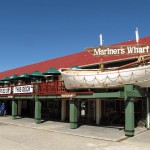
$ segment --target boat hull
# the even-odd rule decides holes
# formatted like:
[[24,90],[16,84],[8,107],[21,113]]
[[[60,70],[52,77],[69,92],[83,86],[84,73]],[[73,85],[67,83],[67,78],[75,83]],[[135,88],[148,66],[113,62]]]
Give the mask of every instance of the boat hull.
[[73,69],[63,71],[63,69],[60,69],[61,74],[64,81],[65,87],[68,89],[87,89],[108,88],[117,88],[122,87],[126,84],[132,84],[137,85],[141,87],[150,87],[150,65],[145,65],[147,66],[139,66],[134,68],[126,69],[111,71],[101,72],[100,70],[92,69],[77,69],[73,70]]

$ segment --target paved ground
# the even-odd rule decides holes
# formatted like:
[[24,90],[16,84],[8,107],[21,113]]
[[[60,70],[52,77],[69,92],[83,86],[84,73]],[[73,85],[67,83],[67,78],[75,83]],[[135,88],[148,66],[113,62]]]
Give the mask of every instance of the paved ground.
[[[143,132],[139,134],[134,137],[118,142],[114,142],[110,141],[96,139],[78,136],[74,136],[73,134],[67,135],[69,134],[64,134],[57,132],[53,132],[41,129],[31,127],[31,124],[35,125],[32,123],[27,119],[24,119],[20,121],[18,119],[18,125],[12,124],[4,123],[4,118],[0,118],[0,149],[11,150],[142,150],[150,150],[150,130],[148,131]],[[19,122],[23,122],[21,124],[24,122],[25,125],[20,125],[19,126]],[[27,125],[29,126],[30,124],[30,127],[26,127]]]
[[[124,128],[122,127],[110,127],[112,126],[106,127],[101,127],[93,126],[83,125],[76,129],[70,129],[70,124],[68,123],[59,122],[49,121],[44,122],[40,124],[36,124],[34,119],[32,118],[19,118],[19,117],[15,120],[11,120],[13,119],[9,116],[7,117],[0,117],[0,122],[13,125],[22,126],[31,128],[38,129],[59,133],[74,135],[82,137],[88,137],[96,139],[100,139],[110,141],[119,141],[123,140],[127,138],[128,137],[124,136]],[[135,135],[139,135],[138,134],[146,131],[146,128],[136,128],[135,131]]]

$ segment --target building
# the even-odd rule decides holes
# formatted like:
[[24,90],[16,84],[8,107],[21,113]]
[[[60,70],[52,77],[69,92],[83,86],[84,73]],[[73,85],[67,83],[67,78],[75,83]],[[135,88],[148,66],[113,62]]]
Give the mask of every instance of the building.
[[[84,69],[95,69],[99,67],[100,58],[92,56],[89,52],[82,52],[54,59],[49,60],[34,64],[6,71],[0,73],[1,84],[0,91],[0,98],[1,102],[5,102],[7,110],[7,114],[12,115],[13,120],[18,116],[24,116],[31,117],[35,118],[36,123],[40,123],[42,119],[62,121],[70,122],[70,128],[77,128],[80,124],[103,125],[120,125],[125,126],[125,135],[130,136],[134,136],[134,128],[139,125],[145,125],[149,129],[150,124],[149,122],[150,118],[149,107],[149,94],[148,89],[137,87],[133,85],[125,85],[124,88],[110,89],[79,89],[71,91],[66,89],[60,74],[57,70],[61,68],[69,68],[73,66],[78,66]],[[112,56],[104,57],[103,63],[107,67],[116,67],[127,63],[134,62],[138,58],[134,55],[121,55],[117,56]],[[139,44],[145,44],[150,45],[150,37],[146,37],[141,39]],[[135,43],[135,40],[121,43],[114,45],[130,45]]]

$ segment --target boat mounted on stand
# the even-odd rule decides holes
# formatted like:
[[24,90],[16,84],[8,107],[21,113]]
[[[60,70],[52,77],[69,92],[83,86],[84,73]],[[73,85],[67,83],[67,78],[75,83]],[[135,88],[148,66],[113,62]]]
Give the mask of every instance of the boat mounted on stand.
[[[66,88],[70,90],[75,89],[86,89],[107,88],[116,88],[123,87],[125,83],[126,84],[132,84],[137,85],[141,87],[150,87],[150,49],[149,45],[143,44],[139,44],[138,30],[137,32],[136,30],[136,44],[128,45],[106,46],[102,46],[102,35],[100,35],[100,45],[99,47],[95,47],[87,48],[86,50],[90,53],[95,56],[100,57],[100,68],[98,69],[75,69],[77,68],[65,69],[63,68],[59,70],[61,73]],[[117,67],[111,68],[104,68],[103,59],[103,57],[111,56],[112,55],[132,55],[136,57],[138,59],[134,62],[130,63]]]

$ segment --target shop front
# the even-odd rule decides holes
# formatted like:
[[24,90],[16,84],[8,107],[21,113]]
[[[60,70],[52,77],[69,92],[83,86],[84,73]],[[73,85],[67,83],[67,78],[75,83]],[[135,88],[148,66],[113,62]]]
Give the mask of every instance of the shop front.
[[[80,100],[75,100],[77,104],[78,110],[78,120],[79,126],[87,124],[88,125],[107,126],[124,126],[125,124],[125,103],[124,99],[78,99]],[[134,121],[135,127],[139,126],[141,127],[145,127],[146,123],[146,98],[136,98],[134,101]]]
[[41,109],[42,107],[41,114],[42,119],[51,120],[59,120],[60,122],[61,118],[61,100],[57,99],[59,100],[55,99],[57,100],[42,100],[41,105],[42,103],[42,105]]

